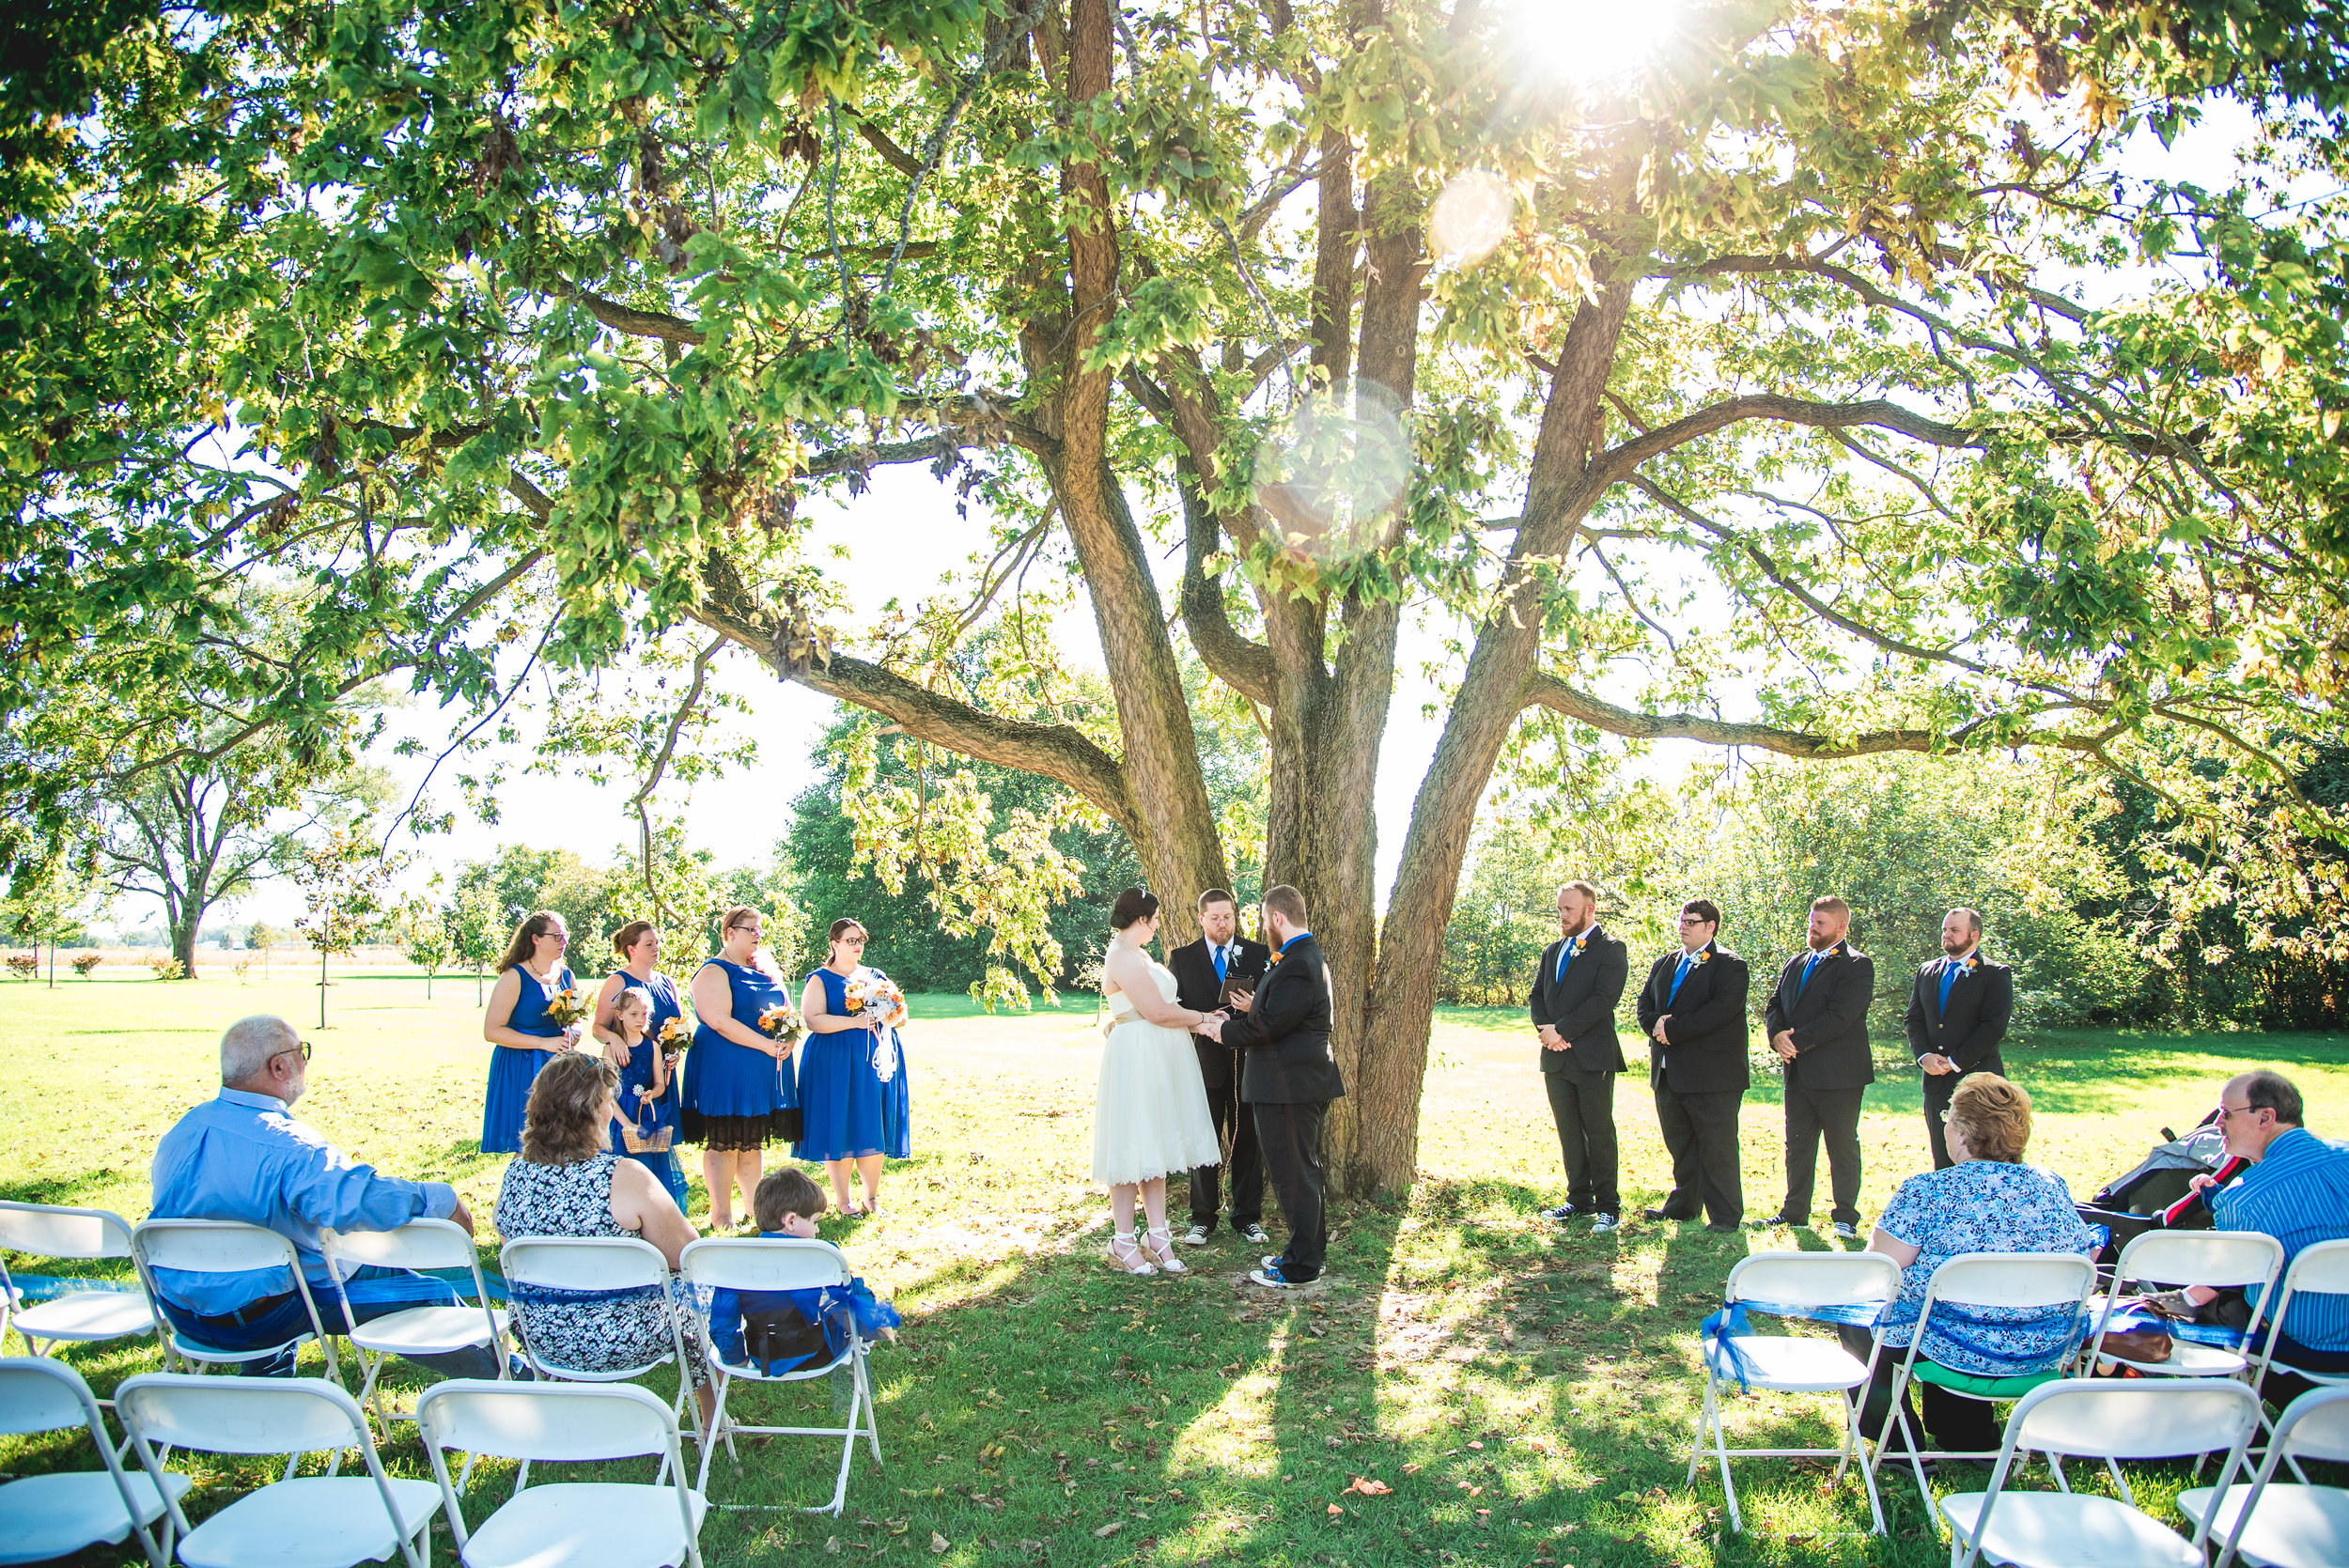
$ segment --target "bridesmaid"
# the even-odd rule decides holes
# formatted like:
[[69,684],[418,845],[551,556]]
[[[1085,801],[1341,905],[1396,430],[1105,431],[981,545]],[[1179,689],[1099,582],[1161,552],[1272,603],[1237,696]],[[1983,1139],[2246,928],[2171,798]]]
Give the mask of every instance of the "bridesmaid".
[[544,1017],[552,996],[573,985],[572,973],[561,961],[569,939],[561,916],[544,909],[523,919],[503,956],[485,1009],[483,1037],[493,1046],[486,1095],[481,1148],[484,1153],[518,1153],[529,1092],[537,1073],[552,1056],[572,1049],[580,1032],[577,1025],[556,1025]]
[[697,1022],[682,1076],[684,1137],[705,1143],[704,1163],[713,1229],[733,1226],[734,1190],[739,1187],[743,1219],[752,1217],[763,1150],[769,1139],[796,1140],[801,1121],[794,1080],[787,1059],[793,1048],[758,1031],[756,1020],[766,1009],[789,1002],[785,982],[771,959],[758,950],[763,920],[754,908],[737,907],[726,911],[722,924],[720,953],[707,961],[691,982],[690,994]]
[[[869,936],[858,922],[844,917],[830,925],[828,961],[808,975],[801,1006],[809,1036],[801,1060],[799,1091],[804,1131],[794,1157],[825,1163],[841,1213],[881,1216],[880,1188],[884,1157],[910,1158],[909,1096],[898,1032],[863,1011],[849,1013],[846,1001],[846,985],[860,972],[883,978],[880,971],[860,965]],[[848,1176],[852,1163],[865,1198],[861,1207],[849,1191]]]
[[[634,1091],[651,1086],[660,1033],[668,1021],[683,1017],[676,981],[657,969],[661,939],[651,922],[637,919],[623,925],[611,939],[621,965],[606,978],[594,1001],[592,1035],[603,1046],[605,1059],[621,1071],[617,1100],[624,1116],[634,1116],[638,1103]],[[619,1120],[611,1128],[611,1152],[645,1164],[677,1200],[681,1213],[688,1203],[687,1187],[672,1153],[630,1154],[624,1147]],[[644,1027],[645,1039],[632,1048],[624,1043],[614,1016],[621,995],[630,988],[642,989],[650,999],[650,1017]],[[667,1093],[652,1103],[653,1126],[676,1126],[681,1094],[673,1081]]]

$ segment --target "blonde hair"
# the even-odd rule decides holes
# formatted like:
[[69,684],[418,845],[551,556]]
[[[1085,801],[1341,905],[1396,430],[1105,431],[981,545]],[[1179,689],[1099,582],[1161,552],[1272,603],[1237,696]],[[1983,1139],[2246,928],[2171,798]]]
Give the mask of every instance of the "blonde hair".
[[622,1010],[633,1007],[642,1010],[647,1028],[650,1022],[652,1008],[652,998],[648,989],[642,986],[630,986],[623,988],[614,999],[613,1011],[615,1021]]
[[2009,1163],[2019,1163],[2027,1147],[2031,1130],[2030,1098],[2024,1089],[1997,1074],[1977,1074],[1965,1077],[1952,1094],[1949,1113],[1949,1123],[1961,1127],[1967,1151],[1972,1157]]

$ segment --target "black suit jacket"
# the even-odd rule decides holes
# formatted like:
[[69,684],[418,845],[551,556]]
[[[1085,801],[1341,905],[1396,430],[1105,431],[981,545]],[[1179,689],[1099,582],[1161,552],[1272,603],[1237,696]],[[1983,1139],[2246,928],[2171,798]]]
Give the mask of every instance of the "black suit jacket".
[[1783,1065],[1788,1085],[1819,1091],[1859,1088],[1872,1082],[1875,1077],[1866,1019],[1874,990],[1874,959],[1840,941],[1820,958],[1806,986],[1802,979],[1810,950],[1794,957],[1782,970],[1765,1015],[1765,1032],[1772,1041],[1781,1032],[1791,1030],[1797,1057]]
[[[1222,986],[1215,971],[1210,944],[1204,938],[1175,949],[1168,956],[1168,967],[1178,981],[1178,1001],[1181,1006],[1207,1014],[1223,1007]],[[1237,1054],[1233,1048],[1195,1033],[1192,1037],[1205,1086],[1219,1089],[1231,1084],[1237,1071]],[[1253,980],[1262,977],[1269,968],[1270,955],[1266,945],[1235,936],[1226,967],[1229,976]]]
[[1584,935],[1580,951],[1569,966],[1563,983],[1557,979],[1557,964],[1564,941],[1553,942],[1545,952],[1531,994],[1531,1016],[1533,1025],[1551,1025],[1569,1043],[1565,1051],[1539,1047],[1540,1066],[1544,1072],[1570,1071],[1590,1074],[1626,1071],[1617,1029],[1616,1010],[1627,980],[1627,952],[1625,944],[1595,925]]
[[[1749,1048],[1750,1028],[1747,1006],[1750,977],[1746,962],[1732,951],[1708,942],[1705,961],[1693,967],[1674,997],[1672,988],[1682,951],[1674,948],[1652,966],[1637,1004],[1641,1032],[1650,1037],[1651,1083],[1683,1094],[1742,1091],[1750,1085]],[[1652,1033],[1659,1018],[1672,1017],[1663,1047],[1655,1046]]]
[[1951,1058],[1960,1074],[1981,1071],[2004,1073],[1999,1048],[2010,1026],[2015,1003],[2011,968],[1980,959],[1977,963],[1970,971],[1962,973],[1952,985],[1946,1015],[1941,1008],[1940,990],[1943,972],[1956,961],[1944,956],[1921,967],[1915,981],[1905,1019],[1906,1033],[1913,1057],[1937,1053]]
[[1259,984],[1248,1013],[1235,1014],[1222,1029],[1224,1043],[1244,1052],[1241,1100],[1252,1104],[1317,1103],[1344,1097],[1344,1081],[1331,1053],[1332,1001],[1326,965],[1316,940],[1309,932],[1295,938]]

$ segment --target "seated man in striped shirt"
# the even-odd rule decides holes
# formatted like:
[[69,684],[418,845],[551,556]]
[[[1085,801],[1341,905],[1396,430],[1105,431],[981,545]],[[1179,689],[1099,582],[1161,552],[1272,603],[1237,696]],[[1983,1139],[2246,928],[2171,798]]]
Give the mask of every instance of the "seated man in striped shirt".
[[[2320,1242],[2349,1237],[2349,1147],[2319,1140],[2303,1126],[2303,1099],[2295,1085],[2277,1072],[2262,1069],[2231,1079],[2222,1093],[2220,1108],[2227,1154],[2251,1162],[2242,1176],[2206,1195],[2217,1230],[2270,1234],[2283,1244],[2286,1270],[2301,1250]],[[2295,1296],[2277,1339],[2275,1361],[2313,1372],[2349,1373],[2349,1296],[2310,1293]],[[2278,1373],[2262,1392],[2280,1405],[2310,1385]],[[2218,1294],[2204,1286],[2186,1290],[2186,1298],[2199,1305]],[[2211,1188],[2216,1178],[2206,1174],[2194,1178],[2196,1188]]]

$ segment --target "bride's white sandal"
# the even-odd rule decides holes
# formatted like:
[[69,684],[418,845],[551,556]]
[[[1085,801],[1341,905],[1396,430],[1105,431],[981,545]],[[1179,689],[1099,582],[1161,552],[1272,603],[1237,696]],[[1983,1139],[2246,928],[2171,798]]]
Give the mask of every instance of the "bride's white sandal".
[[1108,1244],[1107,1256],[1117,1266],[1131,1275],[1154,1275],[1159,1271],[1132,1233],[1114,1234]]
[[1143,1234],[1146,1253],[1153,1258],[1160,1270],[1172,1274],[1180,1274],[1188,1272],[1187,1266],[1175,1252],[1170,1228],[1148,1229]]

